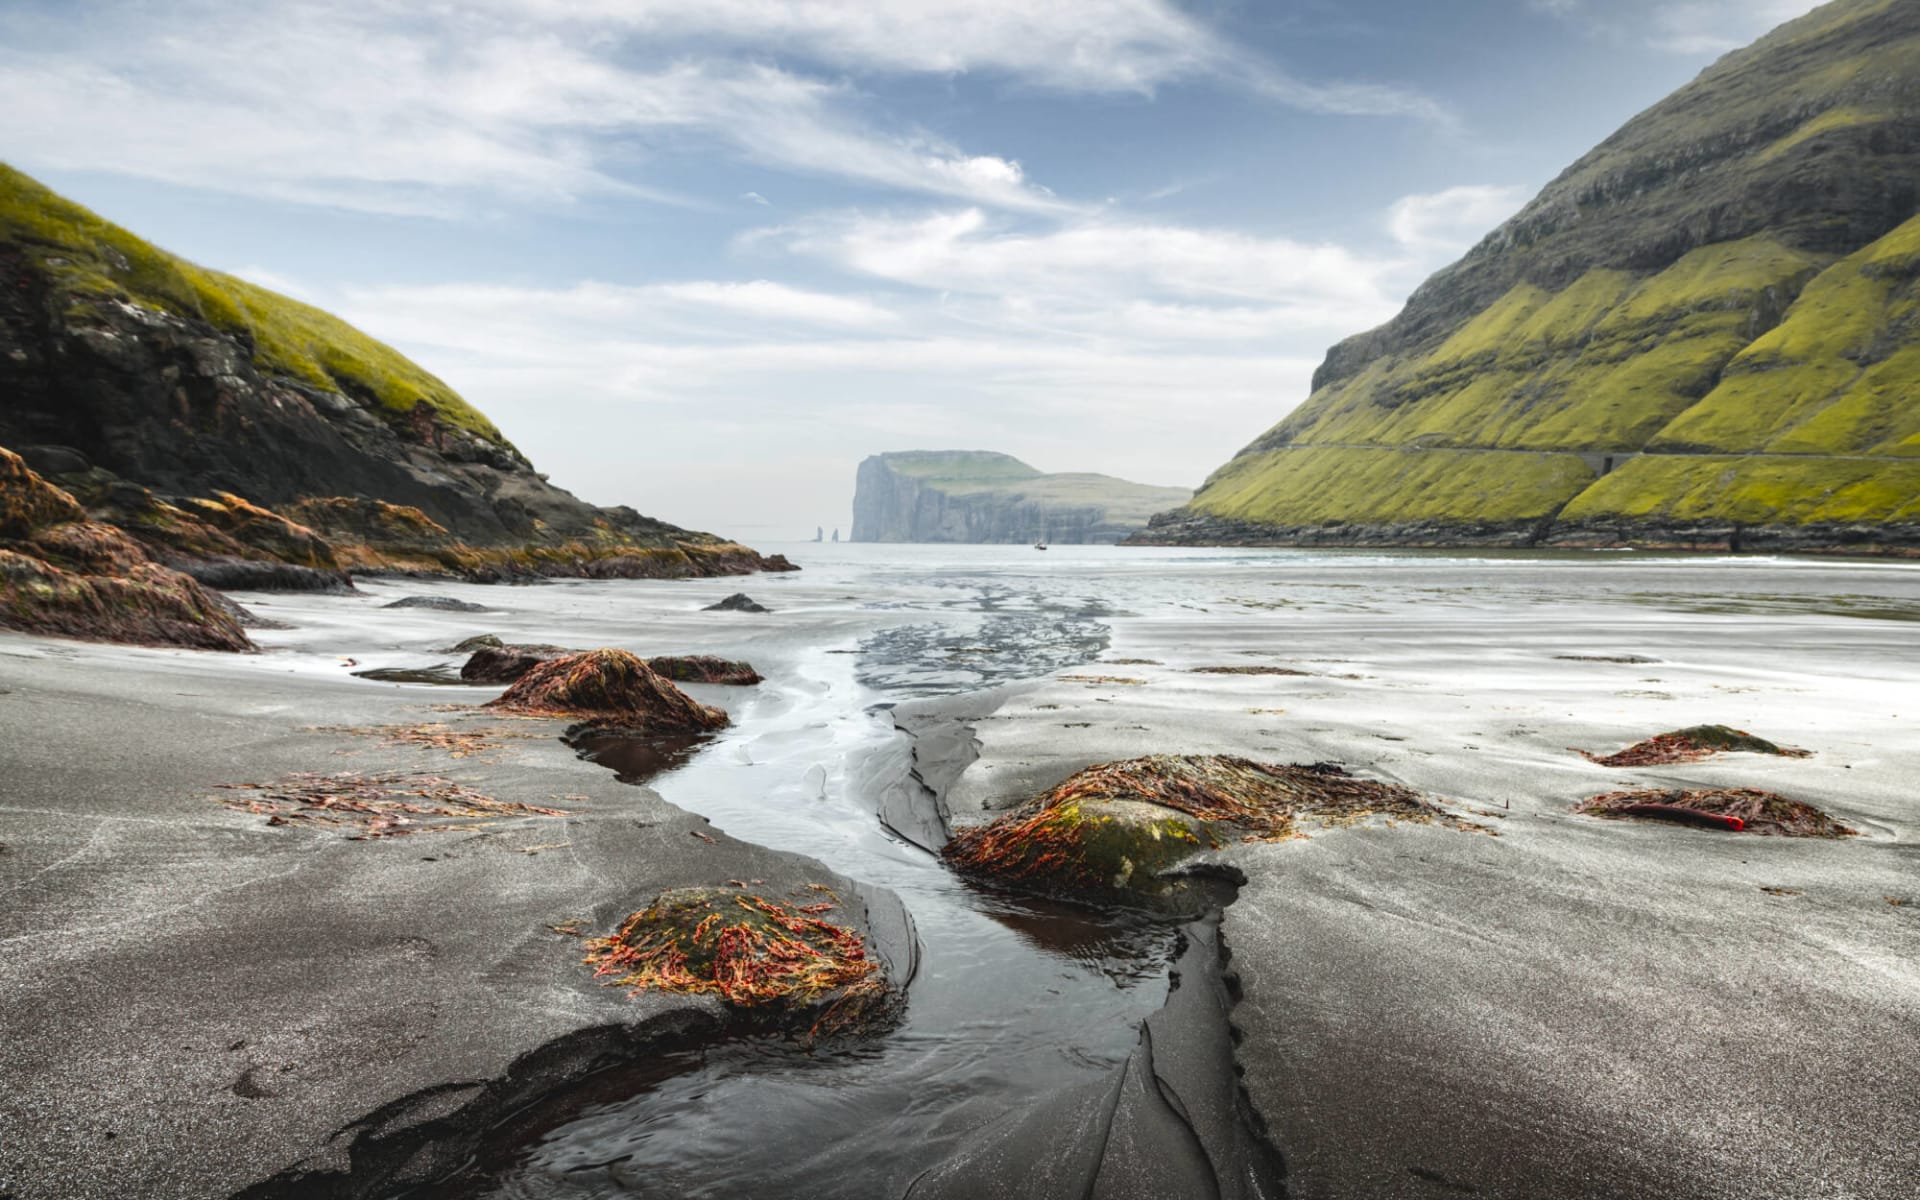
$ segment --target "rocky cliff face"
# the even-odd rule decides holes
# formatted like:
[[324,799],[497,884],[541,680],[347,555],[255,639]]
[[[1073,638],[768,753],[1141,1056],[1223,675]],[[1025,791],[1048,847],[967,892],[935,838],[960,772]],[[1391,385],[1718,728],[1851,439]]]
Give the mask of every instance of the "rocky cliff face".
[[862,462],[857,473],[852,536],[855,542],[1023,543],[1042,537],[1062,544],[1113,543],[1142,528],[1151,512],[1189,496],[1183,489],[1158,488],[1094,474],[1047,475],[1008,455],[979,451],[893,453],[873,456]]
[[597,509],[547,482],[486,418],[409,360],[326,313],[175,258],[0,166],[0,441],[101,520],[121,528],[166,564],[223,586],[337,585],[348,569],[446,572],[485,580],[519,574],[635,576],[731,574],[786,566],[719,537],[677,528],[624,508]]
[[1188,508],[1158,518],[1139,541],[1637,544],[1858,549],[1920,549],[1920,219],[1920,6],[1903,0],[1837,0],[1718,63],[1583,158],[1464,258],[1426,282],[1391,323],[1334,347],[1316,376],[1311,398],[1211,477]]

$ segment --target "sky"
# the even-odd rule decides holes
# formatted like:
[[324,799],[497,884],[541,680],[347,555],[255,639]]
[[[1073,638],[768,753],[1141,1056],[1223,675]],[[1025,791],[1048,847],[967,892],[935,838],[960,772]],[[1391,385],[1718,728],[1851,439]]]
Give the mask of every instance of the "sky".
[[1000,449],[1047,471],[1097,471],[1189,488],[1302,401],[1327,346],[1389,319],[1423,278],[1473,245],[1592,145],[1728,51],[1816,5],[1810,0],[542,0],[0,0],[0,158],[167,249],[331,310],[410,355],[487,413],[556,482],[591,500],[766,544],[849,525],[855,467],[868,454],[903,449]]

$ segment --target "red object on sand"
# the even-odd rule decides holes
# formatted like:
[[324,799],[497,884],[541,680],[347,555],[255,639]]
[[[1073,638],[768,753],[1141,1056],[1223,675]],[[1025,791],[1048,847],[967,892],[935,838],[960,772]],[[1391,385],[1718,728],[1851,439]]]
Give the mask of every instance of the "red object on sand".
[[1627,815],[1669,820],[1737,832],[1745,831],[1746,823],[1742,818],[1712,813],[1675,805],[1644,803],[1624,806],[1614,811]]

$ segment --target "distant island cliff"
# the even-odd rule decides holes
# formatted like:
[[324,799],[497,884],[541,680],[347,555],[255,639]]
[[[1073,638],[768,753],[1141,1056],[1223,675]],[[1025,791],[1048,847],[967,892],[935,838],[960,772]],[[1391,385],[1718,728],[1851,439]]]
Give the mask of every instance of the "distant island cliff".
[[857,473],[852,541],[862,542],[1018,543],[1041,538],[1062,544],[1113,543],[1144,527],[1151,514],[1185,503],[1192,496],[1188,489],[1151,486],[1093,473],[1046,474],[1012,456],[988,451],[912,451],[875,455],[862,462]]

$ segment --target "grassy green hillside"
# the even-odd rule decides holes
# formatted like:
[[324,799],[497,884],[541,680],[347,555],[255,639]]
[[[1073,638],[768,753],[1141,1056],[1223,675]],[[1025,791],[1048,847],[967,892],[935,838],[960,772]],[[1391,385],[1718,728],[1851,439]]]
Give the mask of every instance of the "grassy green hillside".
[[[1920,5],[1882,0],[1837,0],[1725,59],[1583,157],[1507,224],[1420,288],[1392,323],[1333,348],[1308,400],[1209,479],[1188,514],[1285,528],[1350,523],[1664,520],[1789,524],[1910,520],[1915,479],[1906,460],[1920,460],[1920,52]],[[1626,465],[1605,475],[1608,457]]]
[[18,171],[0,163],[0,242],[17,246],[65,293],[68,304],[85,304],[89,298],[119,298],[251,337],[258,369],[322,388],[367,394],[388,410],[405,414],[424,402],[443,421],[505,447],[506,441],[494,424],[445,384],[396,351],[325,312],[225,274],[201,268],[160,249],[58,195]]

